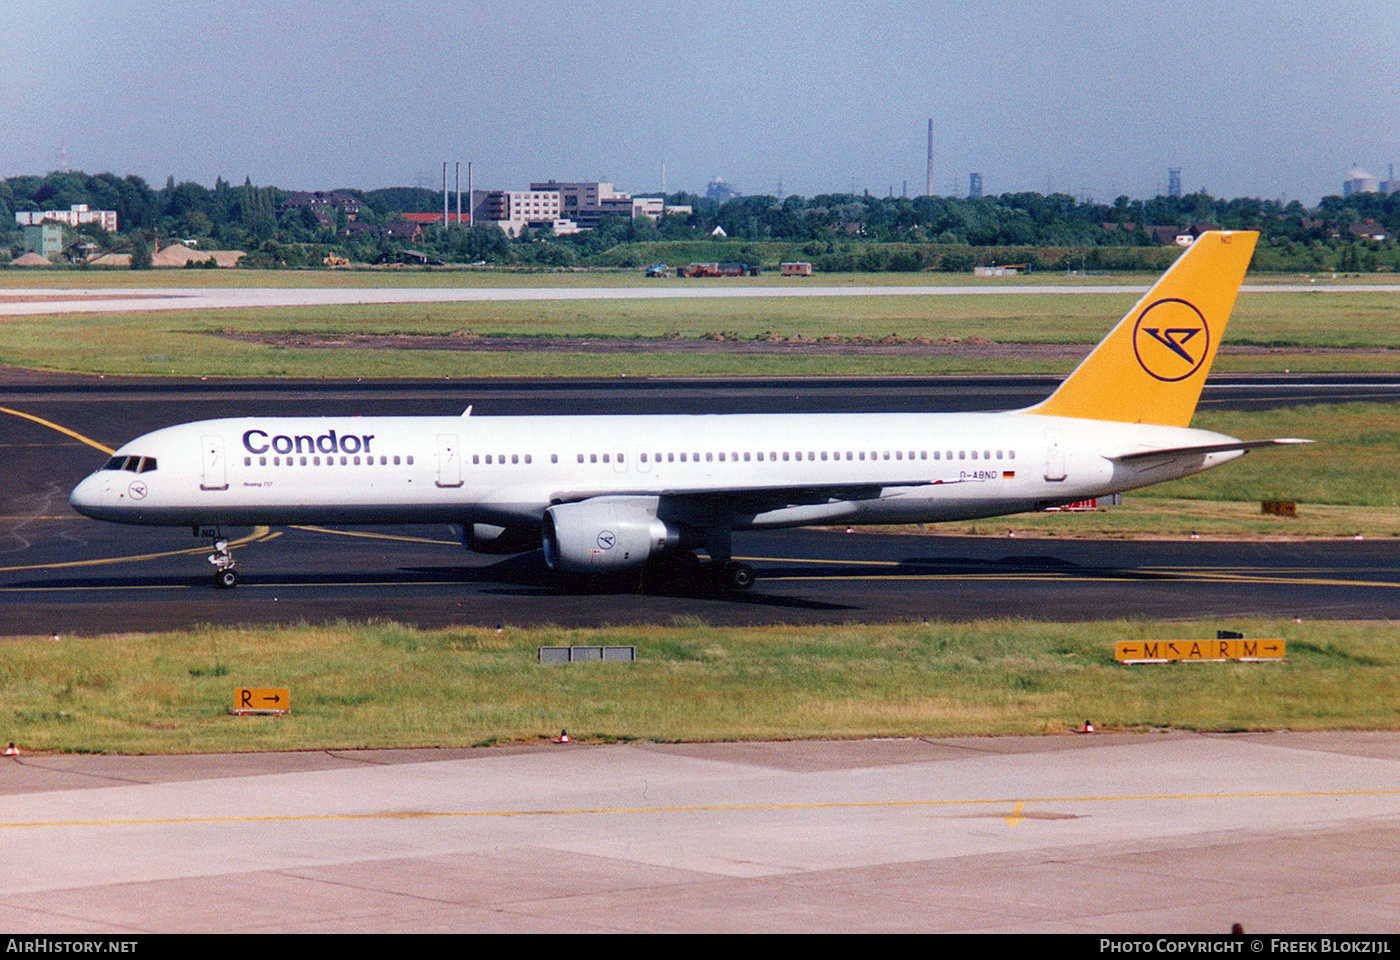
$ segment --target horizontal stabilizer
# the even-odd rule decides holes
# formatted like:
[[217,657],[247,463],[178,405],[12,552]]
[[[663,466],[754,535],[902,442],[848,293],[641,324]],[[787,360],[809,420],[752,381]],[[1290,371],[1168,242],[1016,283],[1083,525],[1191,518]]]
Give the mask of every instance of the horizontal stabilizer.
[[1305,444],[1312,443],[1312,440],[1296,438],[1280,438],[1268,440],[1246,441],[1149,450],[1130,453],[1110,458],[1116,461],[1127,463],[1141,460],[1180,456],[1201,455],[1224,452],[1238,451],[1242,452],[1262,447]]

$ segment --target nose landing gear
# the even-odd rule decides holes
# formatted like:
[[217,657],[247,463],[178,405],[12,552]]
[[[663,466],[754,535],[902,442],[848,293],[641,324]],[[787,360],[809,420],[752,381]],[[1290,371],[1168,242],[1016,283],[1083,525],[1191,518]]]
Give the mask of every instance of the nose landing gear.
[[212,532],[205,531],[212,539],[213,553],[207,558],[209,563],[214,567],[214,578],[216,586],[223,589],[232,589],[237,585],[238,577],[234,569],[236,564],[229,549],[227,540],[216,530]]

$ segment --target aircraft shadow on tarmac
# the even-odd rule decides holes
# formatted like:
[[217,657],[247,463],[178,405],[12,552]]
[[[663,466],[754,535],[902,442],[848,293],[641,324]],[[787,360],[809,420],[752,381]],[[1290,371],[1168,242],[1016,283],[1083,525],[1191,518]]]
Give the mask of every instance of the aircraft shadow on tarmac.
[[[1110,566],[1087,566],[1054,556],[1036,555],[1008,556],[993,559],[965,557],[910,557],[872,568],[867,562],[848,562],[838,558],[794,563],[768,561],[759,566],[759,582],[752,591],[727,590],[704,575],[635,576],[565,580],[548,568],[539,550],[480,565],[442,565],[402,567],[390,570],[291,573],[242,568],[244,587],[297,586],[328,588],[457,584],[476,585],[481,593],[505,596],[634,595],[716,600],[741,605],[787,607],[829,611],[856,609],[860,604],[840,602],[840,582],[916,576],[956,578],[961,575],[982,579],[1015,578],[1061,574],[1084,579],[1148,580],[1173,579],[1170,574]],[[101,590],[206,589],[218,592],[208,577],[196,575],[56,577],[9,585],[25,589]],[[762,588],[765,581],[810,582],[825,595],[820,599],[810,596],[776,595]]]

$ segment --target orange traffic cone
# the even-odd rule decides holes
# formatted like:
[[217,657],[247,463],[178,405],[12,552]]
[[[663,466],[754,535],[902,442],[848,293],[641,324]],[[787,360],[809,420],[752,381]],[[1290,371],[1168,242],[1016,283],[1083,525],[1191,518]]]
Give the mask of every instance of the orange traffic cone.
[[560,735],[554,740],[555,743],[566,744],[572,742],[566,730],[561,729]]
[[1092,722],[1086,719],[1082,727],[1076,732],[1083,733],[1095,733],[1096,730]]
[[14,742],[10,742],[4,753],[5,756],[19,756],[20,751]]

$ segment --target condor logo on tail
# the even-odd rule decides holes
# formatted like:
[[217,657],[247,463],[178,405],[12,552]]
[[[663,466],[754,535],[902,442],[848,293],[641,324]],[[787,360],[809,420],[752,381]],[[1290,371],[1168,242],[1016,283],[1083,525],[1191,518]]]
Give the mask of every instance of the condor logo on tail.
[[1181,299],[1170,298],[1156,301],[1143,310],[1135,325],[1133,343],[1138,362],[1149,375],[1161,381],[1172,382],[1184,380],[1196,372],[1210,352],[1210,331],[1203,315],[1193,304]]

